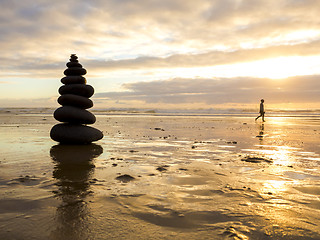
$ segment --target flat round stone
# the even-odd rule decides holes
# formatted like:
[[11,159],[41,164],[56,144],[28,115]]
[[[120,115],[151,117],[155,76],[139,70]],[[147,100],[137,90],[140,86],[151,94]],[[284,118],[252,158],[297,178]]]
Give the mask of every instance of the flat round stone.
[[80,108],[85,109],[91,108],[93,106],[93,102],[89,99],[88,98],[77,95],[71,94],[64,94],[59,97],[58,100],[57,100],[60,105],[65,106],[72,106]]
[[94,141],[97,141],[103,138],[103,133],[99,130],[95,128],[78,124],[74,124],[62,123],[54,126],[53,127],[50,132],[50,137],[55,141],[65,144],[89,144]]
[[70,106],[64,106],[55,110],[54,114],[54,118],[58,121],[63,122],[81,124],[91,124],[95,123],[96,119],[96,117],[90,112],[86,110]]
[[63,77],[61,80],[62,83],[65,84],[85,84],[86,82],[86,78],[82,76],[66,76],[68,77]]
[[76,62],[69,62],[65,65],[69,68],[77,67],[82,68],[82,65],[80,63]]
[[74,76],[85,75],[87,73],[86,69],[77,67],[72,67],[74,68],[67,68],[64,72],[65,75],[68,76]]
[[94,94],[94,90],[92,86],[91,85],[79,84],[71,84],[67,85],[64,85],[59,88],[59,92],[61,95],[68,94],[73,94],[89,98],[90,97]]

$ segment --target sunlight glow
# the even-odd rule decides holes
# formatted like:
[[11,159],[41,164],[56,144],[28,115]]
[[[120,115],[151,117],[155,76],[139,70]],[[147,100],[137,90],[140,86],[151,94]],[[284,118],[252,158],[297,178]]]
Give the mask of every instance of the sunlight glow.
[[292,156],[295,151],[296,150],[291,150],[291,151],[286,148],[286,146],[279,146],[277,150],[275,151],[274,152],[271,156],[274,160],[274,164],[278,165],[287,166],[293,163]]
[[287,188],[286,183],[287,185],[287,181],[277,180],[268,180],[263,183],[263,192],[268,192],[277,193],[285,191]]
[[[314,74],[318,72],[320,56],[301,57],[297,56],[292,57],[282,57],[276,58],[257,61],[255,62],[239,64],[240,65],[236,68],[245,75],[245,71],[249,73],[247,76],[259,77],[264,78],[279,79],[293,76],[302,75]],[[242,70],[238,68],[242,68]]]
[[289,39],[297,41],[306,41],[306,40],[319,38],[320,34],[320,31],[315,29],[303,29],[305,30],[294,31],[289,33],[285,35],[286,39]]
[[[228,78],[235,77],[252,77],[276,79],[280,79],[300,75],[305,75],[320,74],[320,56],[309,56],[307,57],[295,56],[283,57],[274,58],[251,62],[239,63],[235,64],[214,66],[200,67],[170,68],[148,69],[148,75],[151,71],[154,78],[160,79],[169,78],[205,78],[224,77]],[[146,78],[146,77],[140,69],[136,71],[142,75],[141,77]],[[132,70],[130,70],[130,71],[132,75]]]
[[250,47],[256,47],[260,45],[260,47],[264,47],[270,45],[271,42],[273,46],[274,45],[279,45],[284,43],[285,42],[288,44],[295,44],[304,43],[310,41],[315,41],[319,39],[320,35],[320,31],[315,29],[302,29],[304,30],[299,30],[287,32],[282,34],[279,34],[275,36],[268,36],[262,39],[261,38],[259,43],[256,42],[250,45]]

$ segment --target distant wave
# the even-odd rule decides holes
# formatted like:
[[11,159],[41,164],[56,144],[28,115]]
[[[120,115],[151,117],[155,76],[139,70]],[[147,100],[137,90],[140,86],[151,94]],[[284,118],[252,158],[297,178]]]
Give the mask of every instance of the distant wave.
[[[132,109],[130,108],[114,109],[115,108],[101,109],[94,108],[89,110],[93,112],[97,115],[142,115],[177,116],[223,116],[246,117],[250,117],[258,114],[258,111],[255,109]],[[266,116],[278,117],[302,117],[307,116],[320,117],[320,109],[312,110],[303,110],[299,109],[295,110],[291,110],[267,109]],[[41,114],[48,115],[53,114],[56,108],[0,108],[0,114]]]

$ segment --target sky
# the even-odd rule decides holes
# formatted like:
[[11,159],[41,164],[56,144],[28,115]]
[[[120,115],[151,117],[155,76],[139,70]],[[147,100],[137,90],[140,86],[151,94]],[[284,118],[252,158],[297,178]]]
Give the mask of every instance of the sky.
[[320,1],[316,0],[124,0],[54,0],[0,0],[0,107],[57,107],[58,89],[62,84],[60,80],[69,60],[70,54],[77,54],[80,62],[87,71],[87,83],[94,87],[95,93],[92,98],[95,108],[201,109],[214,108],[247,108],[258,107],[261,98],[265,99],[266,106],[275,109],[320,109]]

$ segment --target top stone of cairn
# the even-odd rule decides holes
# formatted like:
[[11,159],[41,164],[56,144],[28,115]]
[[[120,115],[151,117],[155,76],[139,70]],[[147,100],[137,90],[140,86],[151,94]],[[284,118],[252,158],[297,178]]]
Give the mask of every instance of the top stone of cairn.
[[81,76],[86,74],[87,73],[86,69],[82,68],[82,65],[78,62],[78,58],[75,54],[71,54],[70,60],[71,61],[66,64],[67,68],[68,67],[64,72],[65,75],[68,76]]

